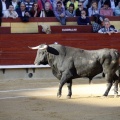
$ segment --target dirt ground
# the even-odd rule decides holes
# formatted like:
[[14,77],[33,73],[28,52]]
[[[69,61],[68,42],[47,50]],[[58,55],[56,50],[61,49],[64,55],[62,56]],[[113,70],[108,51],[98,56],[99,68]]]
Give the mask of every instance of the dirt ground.
[[66,99],[67,92],[67,88],[66,84],[63,88],[62,96],[59,100],[56,96],[58,87],[58,80],[26,80],[10,80],[0,81],[0,120],[120,120],[120,98],[114,98],[113,93],[113,87],[111,90],[108,97],[107,98],[103,98],[101,97],[104,92],[106,87],[105,81],[106,80],[97,78],[93,80],[93,84],[92,85],[88,85],[88,80],[86,79],[78,79],[73,81],[73,95],[71,99]]

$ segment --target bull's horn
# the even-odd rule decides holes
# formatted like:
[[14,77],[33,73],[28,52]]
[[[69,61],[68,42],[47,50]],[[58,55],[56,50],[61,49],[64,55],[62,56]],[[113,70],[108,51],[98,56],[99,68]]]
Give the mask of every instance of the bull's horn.
[[31,47],[27,46],[31,49],[39,49],[39,46],[33,47]]
[[45,45],[42,47],[40,47],[38,48],[42,50],[47,48],[49,46]]

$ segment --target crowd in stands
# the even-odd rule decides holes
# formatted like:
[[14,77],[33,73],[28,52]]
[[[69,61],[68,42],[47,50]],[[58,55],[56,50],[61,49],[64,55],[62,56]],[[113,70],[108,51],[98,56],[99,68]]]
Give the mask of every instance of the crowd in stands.
[[[56,17],[58,20],[62,25],[66,25],[66,19],[69,17],[74,17],[78,16],[78,20],[77,21],[78,25],[90,25],[91,23],[89,17],[93,16],[93,17],[98,19],[109,16],[120,16],[120,0],[0,0],[0,20],[3,16],[5,18],[9,18],[9,17],[14,19],[18,17],[20,17],[23,22],[28,22],[30,17]],[[97,26],[97,24],[94,24],[94,26]],[[99,25],[100,26],[101,22]]]

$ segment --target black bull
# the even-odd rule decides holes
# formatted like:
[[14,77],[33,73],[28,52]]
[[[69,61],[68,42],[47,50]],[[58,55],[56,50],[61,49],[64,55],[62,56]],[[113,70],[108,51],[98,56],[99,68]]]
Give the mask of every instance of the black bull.
[[104,72],[106,78],[107,84],[107,88],[103,96],[107,96],[110,90],[113,83],[115,84],[114,93],[116,96],[118,93],[118,85],[119,79],[115,72],[118,70],[119,66],[119,52],[115,49],[108,49],[90,50],[84,50],[82,49],[65,46],[63,46],[59,44],[53,44],[49,45],[41,44],[41,45],[34,47],[30,47],[33,49],[38,49],[37,54],[35,61],[36,66],[37,65],[44,64],[49,64],[55,77],[57,77],[60,81],[59,87],[58,91],[57,96],[60,97],[62,92],[62,88],[65,83],[67,83],[68,89],[68,95],[66,95],[70,98],[72,94],[72,79],[83,77],[87,77],[91,81],[93,77],[102,72]]

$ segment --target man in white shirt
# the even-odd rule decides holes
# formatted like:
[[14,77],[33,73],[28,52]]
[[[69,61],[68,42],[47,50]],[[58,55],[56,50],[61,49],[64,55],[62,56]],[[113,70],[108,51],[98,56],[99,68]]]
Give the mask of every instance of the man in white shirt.
[[3,15],[4,13],[8,8],[10,4],[10,0],[0,0],[2,4],[2,9],[1,7],[2,10]]
[[14,7],[15,6],[11,5],[9,7],[4,13],[3,17],[8,18],[13,18],[14,19],[18,17],[18,15],[16,11],[15,12]]
[[18,4],[18,0],[12,0],[11,2],[14,8],[14,10],[15,10]]
[[118,29],[117,31],[113,25],[110,25],[110,21],[108,20],[104,20],[104,26],[97,32],[100,33],[111,35],[113,33],[118,33]]

